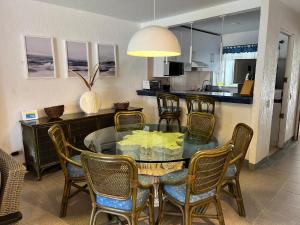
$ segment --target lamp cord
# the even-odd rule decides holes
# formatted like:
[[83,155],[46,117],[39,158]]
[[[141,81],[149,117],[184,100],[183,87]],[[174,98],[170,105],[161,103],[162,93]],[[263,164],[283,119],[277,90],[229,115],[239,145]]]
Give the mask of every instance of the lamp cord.
[[154,19],[153,17],[154,21],[154,25],[156,22],[156,0],[154,0],[153,3],[153,13]]

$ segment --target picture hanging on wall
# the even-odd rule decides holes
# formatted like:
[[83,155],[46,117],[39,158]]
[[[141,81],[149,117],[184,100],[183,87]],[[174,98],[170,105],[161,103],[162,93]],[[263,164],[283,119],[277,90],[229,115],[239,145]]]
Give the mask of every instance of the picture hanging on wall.
[[80,77],[74,73],[70,72],[70,70],[80,74],[85,77],[88,76],[88,43],[84,42],[74,41],[66,41],[66,53],[67,59],[68,77]]
[[98,44],[98,58],[100,66],[100,77],[113,77],[117,76],[117,46],[115,45],[110,45]]
[[53,49],[53,38],[45,37],[29,36],[25,36],[26,61],[27,69],[27,78],[54,78],[56,77],[55,68]]

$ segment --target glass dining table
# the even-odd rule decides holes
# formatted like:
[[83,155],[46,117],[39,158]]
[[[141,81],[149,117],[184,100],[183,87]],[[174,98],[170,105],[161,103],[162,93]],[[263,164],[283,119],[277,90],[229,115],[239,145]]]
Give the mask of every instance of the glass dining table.
[[149,175],[158,177],[163,175],[180,169],[184,166],[187,166],[192,156],[198,151],[210,150],[218,146],[218,141],[214,136],[209,140],[204,141],[203,138],[190,136],[185,127],[172,126],[168,126],[161,125],[159,128],[158,124],[146,124],[143,130],[123,131],[116,131],[114,126],[101,129],[91,133],[84,138],[84,143],[87,148],[91,149],[103,154],[118,155],[124,155],[132,157],[137,162],[138,166],[139,174]]

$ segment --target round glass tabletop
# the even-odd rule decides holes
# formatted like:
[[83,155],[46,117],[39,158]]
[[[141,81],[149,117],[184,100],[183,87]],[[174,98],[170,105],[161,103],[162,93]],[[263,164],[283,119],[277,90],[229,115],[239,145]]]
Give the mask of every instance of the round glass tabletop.
[[189,136],[184,126],[179,132],[178,126],[169,126],[167,130],[165,125],[161,125],[158,132],[158,124],[146,124],[144,129],[142,130],[116,132],[115,127],[109,127],[98,130],[86,136],[84,143],[87,148],[92,149],[103,154],[118,155],[125,155],[130,156],[135,159],[139,163],[169,163],[174,162],[189,161],[195,152],[199,151],[212,149],[218,146],[217,138],[213,137],[208,142],[204,142],[201,138]]

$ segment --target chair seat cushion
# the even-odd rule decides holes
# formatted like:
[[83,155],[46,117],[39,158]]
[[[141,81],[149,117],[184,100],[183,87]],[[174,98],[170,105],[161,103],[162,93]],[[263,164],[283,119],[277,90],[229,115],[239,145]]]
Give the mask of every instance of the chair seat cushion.
[[[70,163],[67,163],[68,176],[69,175],[71,177],[84,177],[85,175],[82,169],[83,168],[80,168]],[[69,158],[72,160],[76,162],[81,164],[81,160],[80,155],[76,155],[72,157]]]
[[[183,184],[179,185],[164,185],[164,193],[169,196],[175,199],[181,203],[183,204],[185,203],[186,191],[186,184]],[[204,200],[210,197],[214,196],[214,195],[216,192],[216,190],[212,190],[210,191],[202,194],[196,195],[190,195],[190,203],[193,203],[199,201]]]
[[236,166],[233,164],[229,166],[225,174],[225,179],[227,177],[231,177],[235,176],[235,175],[237,171]]
[[188,169],[183,169],[181,170],[175,171],[167,174],[160,177],[160,183],[165,184],[175,184],[182,181],[183,182],[185,182],[185,179],[188,173]]
[[[132,209],[132,200],[131,198],[126,200],[120,200],[102,196],[98,195],[96,197],[96,203],[100,206],[107,207],[115,209],[117,209],[125,211],[131,211]],[[148,198],[149,193],[149,189],[138,189],[137,196],[137,208],[139,208]]]
[[175,106],[168,106],[166,107],[162,107],[161,109],[161,113],[169,112],[173,112],[176,113],[181,111],[180,107],[178,111],[178,108]]
[[154,184],[154,181],[153,176],[142,175],[138,175],[138,179],[140,184],[144,186],[150,186]]

